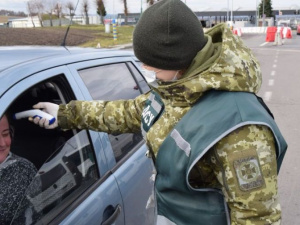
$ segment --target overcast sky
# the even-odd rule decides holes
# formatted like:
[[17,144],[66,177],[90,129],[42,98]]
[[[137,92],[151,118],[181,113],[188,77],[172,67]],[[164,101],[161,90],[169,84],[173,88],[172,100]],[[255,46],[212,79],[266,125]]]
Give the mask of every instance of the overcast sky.
[[[203,0],[181,0],[184,2],[194,11],[219,11],[221,10],[226,11],[229,4],[229,9],[238,10],[254,10],[256,6],[262,0],[209,0],[211,1]],[[26,4],[27,0],[0,0],[0,9],[3,9],[15,11],[22,11],[27,13]],[[273,9],[300,9],[300,0],[272,0]],[[122,13],[124,9],[122,0],[104,0],[105,5],[107,14],[111,14]],[[128,8],[130,13],[137,13],[141,11],[141,7],[144,11],[147,7],[146,0],[127,0]],[[89,14],[95,14],[96,12],[95,0],[90,0],[90,7]],[[75,14],[81,14],[82,10],[82,0],[79,0],[79,4]],[[75,6],[78,0],[59,0],[62,2],[73,1]]]

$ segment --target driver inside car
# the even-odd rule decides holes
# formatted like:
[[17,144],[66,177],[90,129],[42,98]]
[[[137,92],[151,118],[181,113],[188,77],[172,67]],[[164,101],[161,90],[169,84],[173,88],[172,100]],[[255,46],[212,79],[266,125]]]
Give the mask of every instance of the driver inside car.
[[[8,117],[5,113],[0,120],[0,181],[0,224],[3,225],[10,224],[13,218],[25,196],[25,193],[28,187],[31,183],[37,171],[35,167],[31,162],[24,158],[18,156],[11,152],[11,145],[13,137],[13,129],[9,122]],[[18,219],[22,220],[21,224],[26,224],[26,219],[30,219],[24,215]]]

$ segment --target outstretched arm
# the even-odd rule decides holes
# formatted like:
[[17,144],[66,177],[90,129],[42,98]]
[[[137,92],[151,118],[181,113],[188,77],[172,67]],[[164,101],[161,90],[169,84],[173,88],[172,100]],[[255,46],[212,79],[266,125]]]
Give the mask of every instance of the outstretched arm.
[[148,94],[138,96],[136,99],[130,100],[104,101],[72,101],[65,105],[61,104],[59,106],[55,104],[46,102],[41,102],[35,105],[34,108],[42,109],[44,111],[52,115],[56,118],[56,122],[49,126],[49,121],[45,118],[34,118],[33,122],[38,125],[47,129],[52,129],[58,126],[63,129],[71,129],[75,128],[80,129],[88,129],[112,133],[132,133],[140,130],[141,118],[141,114],[143,109],[144,103],[148,99]]

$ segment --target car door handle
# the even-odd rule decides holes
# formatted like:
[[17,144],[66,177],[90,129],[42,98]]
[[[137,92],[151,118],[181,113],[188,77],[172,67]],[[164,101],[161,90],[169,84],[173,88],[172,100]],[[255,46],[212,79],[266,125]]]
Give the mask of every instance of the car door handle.
[[114,209],[113,206],[108,206],[105,210],[103,214],[103,218],[105,219],[107,219],[100,224],[102,225],[110,225],[114,223],[119,215],[121,211],[121,206],[118,204]]

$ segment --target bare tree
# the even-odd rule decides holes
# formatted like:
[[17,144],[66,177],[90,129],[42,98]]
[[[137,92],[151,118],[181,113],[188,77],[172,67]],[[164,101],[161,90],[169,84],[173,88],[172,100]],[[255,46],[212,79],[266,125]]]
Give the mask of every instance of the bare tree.
[[88,0],[83,0],[82,7],[83,7],[83,11],[85,18],[85,24],[88,25],[89,25],[89,17],[88,16],[89,4]]
[[55,11],[56,15],[59,19],[59,26],[61,26],[61,22],[62,12],[62,4],[59,2],[58,1],[55,5]]
[[52,21],[53,11],[54,13],[56,3],[55,0],[48,0],[43,2],[45,2],[45,11],[49,14],[50,26],[53,26],[53,19]]
[[106,12],[105,6],[103,0],[95,0],[96,2],[97,9],[97,13],[100,17],[101,23],[104,24],[104,17],[105,17],[107,13]]
[[37,15],[41,26],[43,27],[43,24],[42,15],[44,11],[44,4],[42,0],[29,0],[27,3],[27,7],[29,12],[31,15],[32,23],[33,21],[33,20],[32,16]]
[[34,11],[34,7],[32,1],[28,1],[27,4],[27,8],[29,16],[30,16],[33,27],[35,27],[35,24],[33,20],[33,15],[35,12]]
[[70,19],[73,13],[74,15],[74,11],[75,7],[73,2],[72,1],[68,1],[66,4],[66,5],[67,10],[68,8]]
[[33,5],[37,12],[38,17],[41,27],[43,27],[43,24],[42,15],[44,11],[44,4],[42,0],[31,0],[33,3]]
[[127,25],[128,21],[128,17],[127,19],[128,15],[128,12],[129,14],[127,4],[127,0],[123,0],[124,5],[124,9],[125,21],[125,25]]

